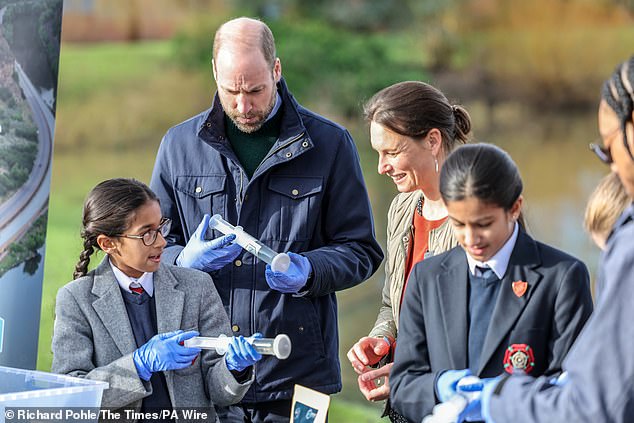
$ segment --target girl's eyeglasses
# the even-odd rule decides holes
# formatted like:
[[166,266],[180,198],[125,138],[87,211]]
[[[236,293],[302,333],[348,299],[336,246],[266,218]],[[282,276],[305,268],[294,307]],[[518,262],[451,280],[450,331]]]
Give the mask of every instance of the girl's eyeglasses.
[[162,218],[159,225],[157,229],[151,229],[140,235],[134,235],[122,234],[118,236],[135,239],[141,239],[145,246],[152,246],[156,240],[159,232],[164,239],[169,233],[171,228],[171,219],[167,218]]
[[[614,162],[611,154],[610,148],[605,148],[600,146],[604,139],[612,138],[611,137],[623,128],[618,127],[602,137],[598,138],[595,142],[589,144],[589,147],[602,162],[610,166]],[[629,154],[633,161],[634,159],[634,153],[630,150],[626,134],[623,131],[623,136],[622,138],[625,149]]]

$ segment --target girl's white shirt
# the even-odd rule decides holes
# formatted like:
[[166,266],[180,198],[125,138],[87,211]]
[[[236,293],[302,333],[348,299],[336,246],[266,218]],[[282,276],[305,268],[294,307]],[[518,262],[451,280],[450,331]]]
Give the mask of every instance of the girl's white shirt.
[[154,290],[153,277],[153,272],[146,272],[138,278],[133,278],[128,276],[119,269],[108,259],[110,265],[120,287],[127,292],[132,293],[130,287],[136,288],[140,286],[147,292],[150,297],[154,296],[153,295]]
[[486,262],[481,262],[474,259],[467,253],[465,252],[467,258],[469,269],[472,275],[476,276],[476,266],[483,267],[487,267],[493,270],[497,277],[501,280],[506,272],[512,252],[518,237],[519,229],[519,224],[515,222],[513,233],[503,246]]

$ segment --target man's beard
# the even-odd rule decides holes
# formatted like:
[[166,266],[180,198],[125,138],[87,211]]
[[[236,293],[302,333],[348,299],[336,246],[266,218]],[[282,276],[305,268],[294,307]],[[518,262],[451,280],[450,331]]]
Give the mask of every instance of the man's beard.
[[[264,125],[265,121],[270,114],[275,105],[277,95],[277,91],[274,91],[269,105],[265,110],[257,112],[251,112],[246,115],[244,115],[234,110],[228,111],[229,107],[225,107],[221,99],[221,103],[226,114],[240,131],[246,133],[252,133],[260,129]],[[257,118],[253,123],[243,123],[237,120],[239,118],[250,118],[248,119]]]

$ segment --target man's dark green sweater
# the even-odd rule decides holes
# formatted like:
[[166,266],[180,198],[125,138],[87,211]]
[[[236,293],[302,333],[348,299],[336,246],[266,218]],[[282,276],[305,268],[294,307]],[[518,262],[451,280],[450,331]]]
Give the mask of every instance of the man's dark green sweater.
[[279,136],[283,112],[281,106],[272,118],[265,122],[261,128],[252,133],[246,133],[239,130],[233,122],[225,114],[225,120],[226,134],[230,142],[232,147],[250,180],[259,165],[275,143]]

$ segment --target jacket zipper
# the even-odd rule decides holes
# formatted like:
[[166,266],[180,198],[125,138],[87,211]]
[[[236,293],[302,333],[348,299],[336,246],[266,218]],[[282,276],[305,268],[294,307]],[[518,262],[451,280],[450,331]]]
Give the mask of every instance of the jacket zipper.
[[[285,148],[301,138],[305,135],[305,132],[301,132],[301,133],[291,139],[287,142],[271,152],[264,157],[263,162],[281,150]],[[241,176],[240,183],[240,193],[239,191],[240,208],[244,200],[243,181],[242,173],[241,169],[240,178]],[[257,167],[253,174],[257,173]]]
[[302,132],[287,142],[265,156],[265,158],[261,161],[263,162],[281,150],[285,148],[301,138],[305,135],[305,132]]
[[244,197],[243,171],[240,167],[240,186],[238,196],[239,201],[239,205],[240,209],[241,209]]

